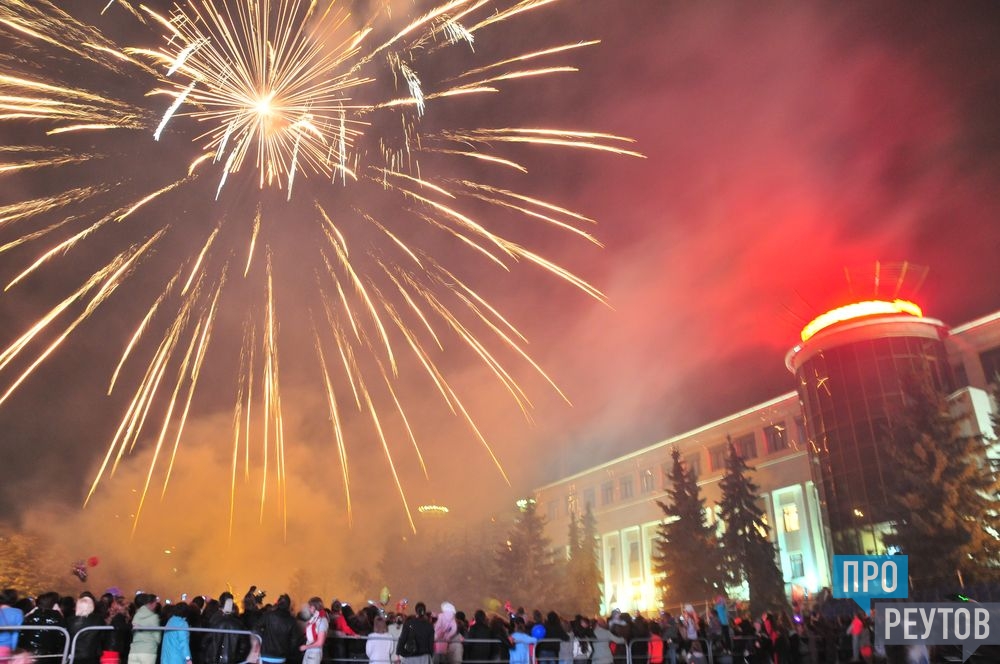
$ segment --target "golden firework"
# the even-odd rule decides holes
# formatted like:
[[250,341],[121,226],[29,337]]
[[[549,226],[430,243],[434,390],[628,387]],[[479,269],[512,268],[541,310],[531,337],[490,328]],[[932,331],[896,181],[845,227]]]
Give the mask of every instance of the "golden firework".
[[[523,335],[456,269],[434,255],[443,241],[508,272],[518,263],[532,264],[603,302],[599,289],[520,242],[496,219],[517,216],[599,245],[587,229],[593,221],[562,206],[479,179],[478,173],[524,174],[530,170],[517,145],[549,146],[638,156],[626,138],[605,133],[546,127],[442,127],[434,121],[436,110],[475,95],[502,95],[504,86],[578,71],[558,61],[597,41],[562,43],[484,61],[475,46],[505,24],[556,0],[454,0],[417,12],[417,18],[397,24],[386,6],[360,19],[348,0],[186,0],[165,12],[128,0],[111,0],[103,10],[142,29],[146,43],[126,46],[46,0],[12,1],[0,4],[0,34],[7,44],[0,58],[0,123],[35,129],[1,150],[0,178],[35,172],[57,173],[66,190],[0,205],[0,230],[11,234],[0,253],[40,249],[8,282],[8,290],[75,251],[85,241],[121,247],[0,354],[0,371],[12,374],[1,403],[75,330],[127,283],[139,266],[182,256],[161,278],[162,287],[138,293],[142,311],[111,375],[109,393],[116,389],[143,348],[150,354],[136,376],[131,398],[90,488],[88,499],[139,442],[148,440],[153,452],[133,528],[158,472],[165,492],[222,309],[245,312],[233,412],[230,526],[240,477],[251,480],[251,455],[261,469],[259,510],[274,492],[285,510],[285,444],[280,371],[280,281],[298,270],[281,246],[303,229],[309,236],[293,262],[309,265],[315,288],[309,315],[349,516],[352,510],[346,414],[351,409],[370,422],[411,525],[413,521],[395,457],[409,449],[428,472],[401,394],[402,378],[422,373],[455,416],[465,421],[505,480],[503,466],[440,366],[439,353],[461,347],[481,360],[526,414],[532,403],[500,356],[511,352],[555,386],[525,351]],[[403,443],[387,431],[385,409],[393,412],[405,431]],[[95,168],[105,182],[93,183]]]

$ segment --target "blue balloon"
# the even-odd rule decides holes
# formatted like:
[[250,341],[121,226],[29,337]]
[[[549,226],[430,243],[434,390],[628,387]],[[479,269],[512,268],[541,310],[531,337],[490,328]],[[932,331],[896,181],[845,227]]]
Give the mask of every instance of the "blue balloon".
[[543,624],[534,624],[531,630],[531,634],[534,638],[539,640],[543,639],[546,635],[546,630]]

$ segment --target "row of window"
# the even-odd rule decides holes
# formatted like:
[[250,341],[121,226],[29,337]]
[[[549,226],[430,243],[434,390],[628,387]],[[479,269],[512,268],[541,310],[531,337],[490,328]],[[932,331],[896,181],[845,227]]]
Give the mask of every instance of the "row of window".
[[[600,506],[609,506],[617,500],[629,500],[637,494],[633,474],[628,474],[603,482],[600,486]],[[775,424],[763,428],[763,440],[767,455],[790,449],[791,443],[785,425]],[[566,514],[578,514],[589,508],[594,509],[598,507],[596,489],[591,487],[583,489],[581,505],[574,493],[566,497]],[[757,435],[752,432],[732,440],[737,452],[745,460],[758,458]],[[721,472],[725,467],[725,460],[728,453],[728,443],[721,443],[708,448],[709,472]],[[655,474],[652,467],[639,472],[638,492],[644,496],[657,490]],[[684,467],[698,479],[702,472],[700,451],[683,457]],[[660,490],[667,490],[671,485],[672,460],[667,460],[660,465]],[[805,441],[805,430],[801,418],[795,418],[797,441]],[[548,517],[550,521],[558,516],[556,501],[550,501],[548,505]]]

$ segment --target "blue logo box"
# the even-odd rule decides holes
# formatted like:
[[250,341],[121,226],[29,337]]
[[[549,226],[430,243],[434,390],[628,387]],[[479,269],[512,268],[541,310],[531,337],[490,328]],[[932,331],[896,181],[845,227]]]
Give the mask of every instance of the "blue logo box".
[[870,612],[871,599],[904,599],[909,597],[908,576],[908,558],[904,555],[834,555],[833,586],[832,591],[835,598],[853,598],[866,612]]

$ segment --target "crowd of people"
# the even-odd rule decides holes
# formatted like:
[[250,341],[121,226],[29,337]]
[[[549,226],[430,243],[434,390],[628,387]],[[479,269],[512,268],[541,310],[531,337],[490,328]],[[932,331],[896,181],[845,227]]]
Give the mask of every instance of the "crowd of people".
[[18,626],[18,630],[0,630],[0,664],[58,661],[67,647],[64,631],[37,627],[63,627],[75,642],[72,664],[319,664],[323,661],[345,664],[694,664],[708,661],[759,664],[833,664],[884,659],[884,653],[872,652],[870,620],[826,595],[808,613],[793,609],[754,616],[720,596],[700,613],[689,603],[676,616],[664,611],[652,618],[613,610],[608,617],[564,616],[521,609],[498,615],[475,609],[471,617],[446,601],[436,613],[417,602],[412,613],[392,612],[371,603],[356,612],[346,603],[314,597],[296,607],[285,593],[269,604],[253,586],[238,606],[232,593],[223,591],[216,600],[201,596],[175,603],[163,602],[154,594],[139,592],[130,600],[111,591],[97,598],[87,591],[74,598],[51,592],[28,599],[9,589],[0,593],[0,627]]

